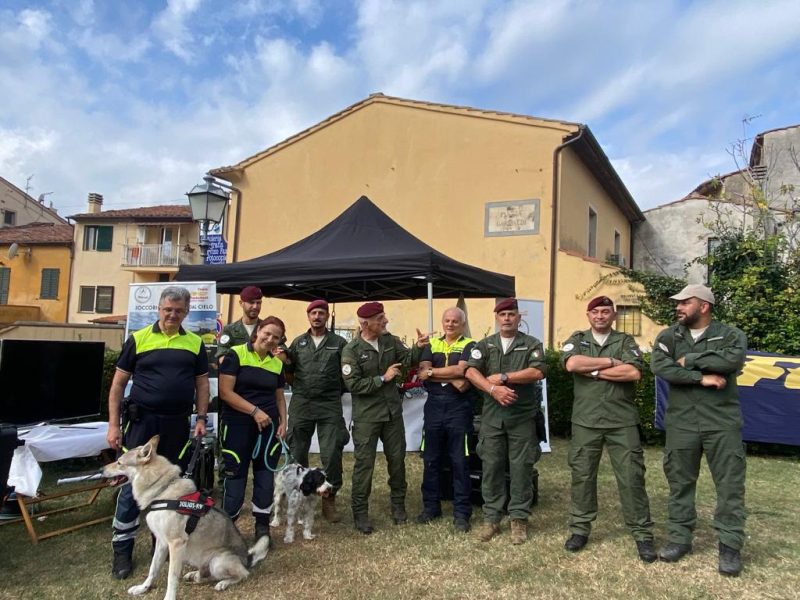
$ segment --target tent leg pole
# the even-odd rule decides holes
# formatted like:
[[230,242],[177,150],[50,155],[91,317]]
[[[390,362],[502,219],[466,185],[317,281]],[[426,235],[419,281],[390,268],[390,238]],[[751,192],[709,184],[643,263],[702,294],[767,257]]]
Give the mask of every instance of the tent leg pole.
[[428,301],[428,333],[433,332],[434,328],[433,313],[433,285],[432,281],[427,281]]

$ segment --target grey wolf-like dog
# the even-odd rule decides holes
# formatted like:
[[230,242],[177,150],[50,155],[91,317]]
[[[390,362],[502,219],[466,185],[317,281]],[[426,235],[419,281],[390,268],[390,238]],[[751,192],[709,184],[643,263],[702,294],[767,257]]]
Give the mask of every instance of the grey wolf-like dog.
[[[189,535],[185,530],[187,521],[190,517],[175,510],[150,510],[145,521],[157,541],[147,578],[143,583],[129,588],[128,593],[132,595],[144,594],[151,588],[165,560],[169,555],[169,573],[165,600],[175,600],[179,580],[184,564],[189,564],[197,569],[186,574],[184,579],[197,583],[216,581],[215,590],[222,591],[247,577],[251,568],[267,556],[269,545],[269,536],[262,537],[249,549],[240,533],[230,518],[215,506],[200,518],[194,531]],[[155,500],[176,500],[196,491],[196,484],[190,479],[181,477],[180,468],[156,453],[160,436],[154,436],[146,444],[132,449],[104,468],[103,475],[110,478],[124,476],[130,481],[134,499],[143,511]]]

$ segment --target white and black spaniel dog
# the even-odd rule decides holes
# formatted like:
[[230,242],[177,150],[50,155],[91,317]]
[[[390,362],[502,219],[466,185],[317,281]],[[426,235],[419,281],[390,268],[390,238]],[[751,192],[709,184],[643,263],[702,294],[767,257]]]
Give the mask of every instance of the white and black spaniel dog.
[[310,469],[294,462],[277,474],[275,480],[274,502],[272,508],[272,518],[270,524],[273,527],[280,525],[280,515],[281,499],[284,495],[287,499],[286,524],[284,543],[292,543],[294,539],[294,523],[298,522],[303,524],[303,538],[310,541],[316,537],[312,532],[318,496],[328,496],[332,490],[332,485],[327,481],[325,473],[322,469],[316,468]]

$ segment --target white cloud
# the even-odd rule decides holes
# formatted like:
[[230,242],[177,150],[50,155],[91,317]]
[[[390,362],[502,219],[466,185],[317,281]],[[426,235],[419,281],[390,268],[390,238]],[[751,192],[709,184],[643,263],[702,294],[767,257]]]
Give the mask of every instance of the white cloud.
[[187,21],[198,9],[200,5],[200,0],[168,0],[166,8],[154,18],[152,25],[154,35],[164,44],[167,49],[185,62],[191,62],[194,53],[191,47],[194,41],[194,36],[187,25]]

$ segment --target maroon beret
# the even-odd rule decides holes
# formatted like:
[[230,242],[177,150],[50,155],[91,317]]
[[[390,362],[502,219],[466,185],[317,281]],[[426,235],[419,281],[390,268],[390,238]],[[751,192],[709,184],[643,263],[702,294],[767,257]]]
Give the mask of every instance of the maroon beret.
[[253,302],[263,298],[263,294],[260,288],[253,286],[248,286],[241,290],[240,295],[240,300],[247,302]]
[[359,307],[357,311],[357,316],[361,318],[369,318],[384,312],[384,307],[382,303],[378,302],[368,302]]
[[605,296],[598,296],[593,299],[589,302],[587,307],[587,311],[590,311],[599,306],[608,307],[614,308],[614,303],[609,297]]
[[313,310],[319,308],[323,309],[327,312],[329,311],[329,307],[328,302],[322,299],[318,299],[309,303],[306,310],[308,314]]
[[507,298],[499,301],[496,305],[493,312],[497,313],[508,310],[518,310],[518,304],[516,298]]

